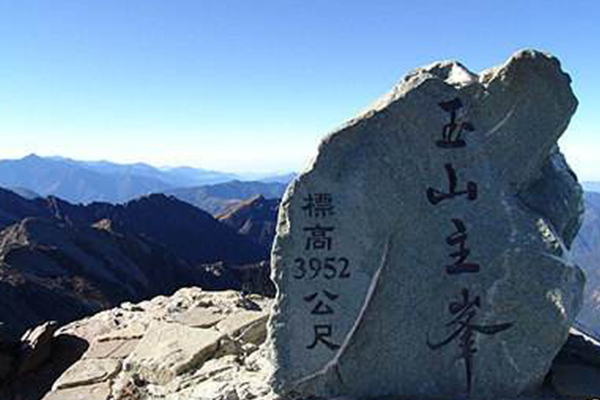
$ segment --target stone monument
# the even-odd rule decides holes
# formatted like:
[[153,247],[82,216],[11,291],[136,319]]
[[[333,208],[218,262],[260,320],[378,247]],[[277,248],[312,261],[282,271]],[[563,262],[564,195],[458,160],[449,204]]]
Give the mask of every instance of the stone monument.
[[475,75],[457,62],[439,62],[412,72],[367,111],[325,138],[312,165],[289,186],[282,202],[272,256],[274,281],[279,289],[269,326],[269,345],[273,352],[275,370],[271,383],[277,391],[320,396],[389,396],[491,398],[520,395],[540,386],[581,305],[584,276],[580,269],[569,261],[569,246],[580,225],[582,189],[557,148],[557,140],[566,128],[577,106],[568,75],[562,71],[558,59],[544,53],[529,50],[516,53],[503,65]]

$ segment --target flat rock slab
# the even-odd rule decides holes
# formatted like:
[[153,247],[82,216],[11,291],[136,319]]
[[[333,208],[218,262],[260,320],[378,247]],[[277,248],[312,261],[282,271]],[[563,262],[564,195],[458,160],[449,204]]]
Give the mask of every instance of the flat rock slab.
[[145,335],[135,349],[125,361],[125,368],[136,372],[144,379],[151,383],[166,384],[177,376],[193,368],[199,368],[216,351],[223,334],[212,329],[193,328],[177,323],[158,321],[152,321]]
[[100,342],[104,342],[114,340],[123,340],[138,339],[142,338],[146,331],[147,327],[145,324],[138,322],[133,322],[128,326],[122,329],[119,329],[99,336],[97,340]]
[[108,400],[111,393],[110,386],[107,382],[96,384],[53,391],[46,395],[42,400]]
[[172,317],[172,320],[191,327],[206,328],[210,328],[216,325],[220,321],[224,319],[227,316],[221,313],[216,313],[214,309],[201,307],[194,307],[184,312],[176,314]]
[[65,389],[75,387],[86,386],[107,381],[117,375],[121,369],[121,364],[118,360],[108,359],[83,359],[71,366],[53,385],[53,390]]
[[581,305],[584,276],[580,269],[567,260],[568,247],[579,227],[581,208],[581,188],[556,145],[578,104],[557,58],[535,51],[521,51],[504,64],[476,75],[457,62],[439,62],[412,72],[367,111],[324,139],[311,166],[288,187],[281,204],[276,238],[272,253],[273,275],[278,291],[269,326],[269,341],[276,361],[273,385],[280,394],[295,391],[305,395],[371,397],[389,396],[499,398],[516,396],[540,386]]
[[82,358],[106,358],[123,359],[129,356],[135,349],[139,343],[141,339],[133,339],[131,340],[114,340],[101,342],[97,341],[92,343]]
[[257,344],[264,341],[266,334],[266,324],[269,314],[267,311],[239,311],[229,315],[216,325],[216,329],[225,334],[232,337],[237,338],[243,343],[252,343]]

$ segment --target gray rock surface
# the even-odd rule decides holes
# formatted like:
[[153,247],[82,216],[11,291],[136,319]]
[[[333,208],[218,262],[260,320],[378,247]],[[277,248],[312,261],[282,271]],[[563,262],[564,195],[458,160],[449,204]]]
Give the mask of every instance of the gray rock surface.
[[558,59],[536,51],[521,51],[512,56],[505,64],[476,75],[457,62],[439,62],[413,72],[369,110],[323,140],[315,161],[288,189],[282,202],[272,260],[278,293],[269,327],[269,342],[275,358],[274,388],[281,393],[292,391],[305,395],[334,396],[470,396],[474,398],[513,397],[539,388],[581,305],[584,275],[568,258],[568,247],[579,226],[582,191],[555,145],[578,105],[571,90],[569,76],[562,71]]
[[553,148],[542,167],[540,176],[531,182],[519,192],[518,196],[526,205],[549,221],[554,229],[563,240],[565,245],[570,248],[583,222],[584,211],[583,190],[578,183],[576,176],[567,163],[557,146]]

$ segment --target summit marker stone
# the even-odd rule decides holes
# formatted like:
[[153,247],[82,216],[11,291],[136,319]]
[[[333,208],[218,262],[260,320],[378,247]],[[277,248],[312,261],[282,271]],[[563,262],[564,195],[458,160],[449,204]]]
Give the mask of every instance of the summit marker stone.
[[570,243],[578,229],[582,212],[580,187],[556,145],[577,106],[568,75],[562,71],[558,60],[547,54],[529,50],[516,53],[503,65],[475,75],[457,62],[441,62],[413,71],[370,109],[325,138],[312,165],[291,184],[282,201],[272,258],[273,275],[278,291],[269,327],[269,343],[276,364],[272,384],[280,394],[291,391],[318,396],[422,396],[488,398],[519,395],[540,386],[580,307],[585,277],[579,268],[568,261]]

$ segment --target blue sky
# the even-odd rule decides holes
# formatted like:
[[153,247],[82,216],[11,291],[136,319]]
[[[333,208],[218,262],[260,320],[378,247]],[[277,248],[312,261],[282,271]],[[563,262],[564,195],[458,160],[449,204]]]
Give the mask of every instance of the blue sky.
[[188,165],[232,171],[280,171],[301,169],[315,152],[319,139],[390,89],[407,71],[440,59],[457,59],[476,72],[500,63],[519,48],[535,48],[556,54],[572,77],[580,106],[561,144],[572,166],[583,180],[600,180],[600,65],[600,0],[411,1],[251,0],[0,0],[0,158],[17,158],[33,152],[42,155],[60,155],[80,159],[107,159],[122,162],[146,161],[157,165]]

